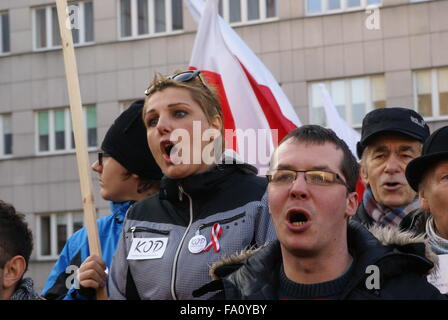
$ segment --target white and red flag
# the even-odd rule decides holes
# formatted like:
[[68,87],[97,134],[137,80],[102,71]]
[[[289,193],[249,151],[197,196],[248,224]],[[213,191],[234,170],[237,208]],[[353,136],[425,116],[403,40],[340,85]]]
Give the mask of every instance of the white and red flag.
[[323,83],[318,84],[320,91],[326,116],[327,127],[333,130],[337,134],[340,139],[344,140],[352,152],[357,159],[356,146],[357,142],[360,141],[360,134],[347,123],[340,115],[333,103],[329,93]]
[[[190,62],[190,69],[198,69],[204,74],[208,81],[217,88],[223,111],[225,129],[227,129],[225,139],[227,148],[234,149],[245,162],[257,166],[260,175],[265,173],[270,155],[279,142],[287,133],[301,125],[300,120],[286,96],[271,73],[237,34],[218,14],[218,0],[185,0],[192,15],[199,23],[198,29]],[[256,149],[254,145],[254,136],[256,140]]]
[[[324,84],[320,82],[319,88],[324,106],[324,111],[325,109],[327,127],[333,130],[338,136],[340,138],[345,141],[355,157],[357,158],[356,147],[357,142],[360,141],[360,134],[347,123],[340,115],[335,107],[330,95]],[[359,195],[359,199],[362,200],[363,193],[365,188],[360,179],[359,178],[356,189]]]

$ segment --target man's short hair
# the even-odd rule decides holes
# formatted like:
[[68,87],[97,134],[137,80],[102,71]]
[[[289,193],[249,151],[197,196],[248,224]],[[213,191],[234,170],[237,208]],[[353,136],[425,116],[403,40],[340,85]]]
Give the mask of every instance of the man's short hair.
[[286,141],[292,138],[301,143],[308,143],[321,145],[328,142],[336,146],[337,149],[341,149],[343,153],[343,158],[340,167],[341,171],[345,177],[349,193],[350,192],[355,192],[357,183],[359,176],[359,166],[356,159],[345,142],[337,136],[333,130],[317,125],[304,125],[294,130],[284,137],[280,143],[279,146]]
[[26,264],[26,269],[27,269],[33,246],[33,240],[32,233],[28,227],[23,214],[17,213],[13,206],[0,200],[0,267],[3,268],[6,262],[13,257],[19,255],[25,258]]
[[[138,182],[137,193],[145,193],[152,189],[156,190],[160,190],[161,180],[142,178],[144,177],[138,177]],[[133,173],[129,171],[127,171],[127,172],[123,174],[123,176],[125,180],[130,178],[131,177]]]

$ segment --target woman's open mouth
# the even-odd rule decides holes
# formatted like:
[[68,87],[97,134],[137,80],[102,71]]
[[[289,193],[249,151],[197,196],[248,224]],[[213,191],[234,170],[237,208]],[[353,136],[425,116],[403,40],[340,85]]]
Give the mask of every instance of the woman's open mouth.
[[172,163],[171,156],[172,151],[173,153],[173,149],[175,146],[173,142],[169,140],[165,140],[160,143],[160,147],[162,154],[163,159],[168,162]]

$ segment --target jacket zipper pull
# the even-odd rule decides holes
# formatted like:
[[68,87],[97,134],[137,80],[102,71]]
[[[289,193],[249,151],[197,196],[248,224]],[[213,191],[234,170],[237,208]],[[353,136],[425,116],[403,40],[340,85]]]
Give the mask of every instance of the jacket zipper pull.
[[134,227],[132,227],[130,228],[132,239],[133,241],[134,237],[134,233],[136,229],[135,225]]
[[183,200],[183,189],[181,185],[177,186],[179,187],[179,201],[182,202]]

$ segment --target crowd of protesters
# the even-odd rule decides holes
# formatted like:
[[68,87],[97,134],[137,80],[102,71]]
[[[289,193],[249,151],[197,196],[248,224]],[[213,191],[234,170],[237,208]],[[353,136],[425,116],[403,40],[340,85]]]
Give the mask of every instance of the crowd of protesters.
[[[438,255],[448,254],[448,126],[432,132],[420,114],[408,108],[384,108],[371,111],[364,118],[357,148],[358,162],[346,144],[331,130],[315,125],[305,125],[288,133],[273,153],[267,178],[257,177],[257,169],[226,152],[223,140],[224,124],[222,110],[216,94],[199,72],[190,70],[167,76],[157,75],[146,91],[146,98],[135,102],[117,118],[108,131],[92,168],[99,176],[101,197],[109,201],[112,213],[98,220],[102,257],[90,255],[85,227],[78,231],[67,241],[40,295],[35,292],[32,280],[24,277],[33,247],[32,236],[23,217],[9,204],[0,201],[0,299],[30,300],[35,299],[95,299],[98,288],[106,288],[109,299],[338,299],[400,299],[433,300],[447,298],[428,280],[428,275],[438,272]],[[178,128],[189,134],[183,143],[190,152],[182,151],[172,136]],[[79,267],[76,278],[70,283],[66,269],[70,266]],[[362,198],[355,190],[359,177],[365,186]],[[195,136],[195,124],[200,123],[200,136]]]

